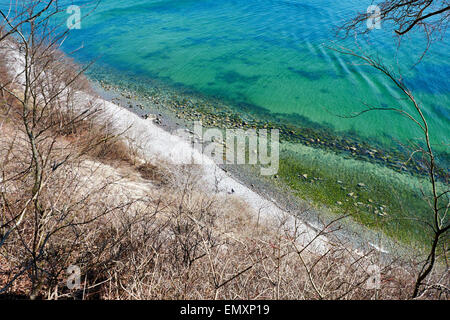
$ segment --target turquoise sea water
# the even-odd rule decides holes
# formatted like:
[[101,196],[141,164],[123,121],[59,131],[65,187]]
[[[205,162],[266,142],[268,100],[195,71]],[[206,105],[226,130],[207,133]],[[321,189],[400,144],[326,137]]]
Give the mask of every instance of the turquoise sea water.
[[[328,0],[194,0],[165,1],[161,0],[102,1],[97,9],[82,21],[82,29],[73,31],[63,46],[67,51],[83,46],[75,55],[76,59],[84,62],[95,59],[107,66],[160,80],[171,85],[185,87],[202,94],[220,98],[239,108],[244,105],[255,112],[269,113],[273,116],[290,120],[303,119],[331,128],[338,132],[353,132],[368,140],[373,139],[388,144],[416,139],[420,134],[411,122],[393,113],[368,113],[357,119],[341,119],[334,114],[344,115],[363,109],[363,102],[375,106],[393,106],[413,110],[391,83],[377,72],[355,60],[326,48],[327,44],[336,40],[336,28],[360,11],[365,11],[371,1],[351,0],[334,1]],[[449,45],[445,40],[434,44],[420,64],[412,68],[426,46],[421,36],[413,34],[404,39],[400,50],[396,50],[397,42],[389,25],[382,23],[382,30],[372,30],[367,39],[359,38],[359,43],[365,51],[379,55],[386,63],[401,71],[404,79],[422,104],[429,122],[436,149],[444,151],[449,141],[450,123],[450,85],[448,79],[450,72]],[[353,38],[338,42],[355,49]],[[82,7],[82,13],[88,11],[88,7]]]

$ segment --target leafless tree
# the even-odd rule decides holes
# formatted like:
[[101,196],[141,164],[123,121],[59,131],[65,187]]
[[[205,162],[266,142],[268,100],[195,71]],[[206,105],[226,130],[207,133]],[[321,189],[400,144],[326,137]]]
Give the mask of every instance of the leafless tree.
[[[413,159],[425,164],[428,169],[428,175],[430,183],[430,193],[424,194],[424,199],[429,205],[431,211],[430,220],[418,221],[427,225],[432,232],[431,247],[426,259],[418,274],[412,295],[413,299],[417,297],[423,292],[422,287],[431,287],[424,284],[425,280],[430,274],[435,266],[438,246],[447,239],[450,226],[448,218],[448,213],[450,206],[449,190],[438,186],[437,167],[436,157],[433,151],[432,144],[430,141],[430,132],[428,123],[422,110],[422,106],[418,103],[413,94],[407,87],[402,80],[401,76],[396,74],[379,60],[363,53],[359,53],[353,50],[341,46],[329,48],[342,54],[354,57],[362,61],[366,65],[376,69],[390,81],[405,97],[412,107],[412,111],[402,108],[394,106],[390,107],[368,106],[363,110],[344,117],[350,118],[354,118],[368,112],[377,111],[389,111],[398,113],[414,123],[419,127],[423,136],[423,145],[418,145],[411,155],[409,161]],[[440,285],[430,286],[436,288]],[[448,252],[444,252],[445,257]]]
[[[56,210],[46,198],[46,193],[50,189],[49,184],[55,183],[54,178],[67,163],[78,158],[109,137],[103,137],[78,152],[68,144],[62,144],[59,137],[75,135],[79,128],[91,124],[98,110],[93,101],[76,102],[75,93],[80,90],[87,90],[86,80],[82,76],[85,68],[76,67],[59,50],[59,46],[68,34],[69,30],[53,23],[50,19],[66,10],[55,0],[49,1],[20,1],[12,5],[8,13],[0,11],[3,21],[0,40],[4,57],[16,70],[14,78],[3,77],[1,85],[2,96],[7,96],[2,107],[8,110],[19,129],[17,139],[10,144],[10,150],[2,160],[2,188],[1,193],[3,214],[0,229],[0,249],[8,242],[13,232],[19,234],[14,240],[23,243],[23,254],[30,257],[19,269],[14,277],[1,291],[5,290],[16,278],[28,271],[32,280],[32,286],[30,297],[36,297],[41,287],[44,270],[40,266],[43,257],[48,253],[47,249],[50,239],[62,229],[70,228],[91,222],[94,217],[73,221],[66,216],[71,210],[69,201],[66,205],[67,212]],[[22,182],[22,189],[30,194],[15,203],[10,202],[10,190],[4,190],[10,181]],[[17,158],[15,153],[20,151],[24,154],[24,158]],[[24,166],[10,171],[12,165],[22,165]],[[13,164],[14,160],[20,163]]]
[[[413,107],[413,112],[395,106],[389,107],[368,106],[361,112],[355,113],[350,117],[356,117],[364,113],[372,111],[391,111],[399,113],[416,124],[423,134],[423,144],[416,147],[408,161],[414,161],[420,155],[420,161],[427,166],[431,192],[430,197],[424,195],[431,209],[432,217],[431,221],[421,221],[432,229],[433,236],[430,251],[417,277],[412,296],[415,298],[424,292],[423,287],[427,288],[425,281],[432,271],[435,264],[438,245],[448,237],[449,224],[447,215],[449,208],[449,190],[439,190],[437,182],[437,168],[436,157],[433,151],[430,136],[429,126],[423,112],[422,107],[414,97],[413,93],[408,89],[402,80],[401,75],[396,73],[388,67],[384,65],[380,59],[365,54],[359,46],[359,52],[340,46],[335,46],[331,48],[345,55],[353,56],[381,72],[405,97]],[[400,38],[408,33],[416,31],[423,33],[427,40],[427,45],[419,61],[423,58],[433,41],[444,37],[447,29],[450,12],[450,3],[446,0],[390,0],[377,4],[380,10],[379,17],[383,22],[391,22],[396,34]],[[373,17],[373,12],[364,12],[359,14],[353,19],[344,24],[339,30],[347,37],[352,34],[368,34],[371,30],[366,25],[367,20]],[[443,246],[444,253],[446,257],[446,246]]]
[[[380,8],[379,18],[383,21],[392,22],[396,34],[400,36],[404,35],[416,29],[421,29],[431,41],[432,34],[437,33],[441,34],[445,32],[448,24],[448,20],[450,13],[450,2],[446,0],[387,0],[376,5]],[[371,31],[366,26],[367,20],[373,16],[373,12],[364,12],[359,14],[353,19],[343,25],[340,29],[347,35],[351,32],[367,33]]]
[[371,19],[379,19],[380,23],[384,24],[383,28],[390,23],[395,31],[395,35],[398,36],[398,48],[400,48],[402,37],[410,33],[421,33],[427,41],[423,49],[421,54],[416,63],[421,61],[434,41],[441,40],[445,37],[450,15],[450,4],[448,0],[387,0],[377,4],[379,11],[375,13],[368,10],[365,12],[359,13],[356,17],[339,27],[337,34],[344,37],[363,35],[369,35],[372,30],[367,27],[367,22]]

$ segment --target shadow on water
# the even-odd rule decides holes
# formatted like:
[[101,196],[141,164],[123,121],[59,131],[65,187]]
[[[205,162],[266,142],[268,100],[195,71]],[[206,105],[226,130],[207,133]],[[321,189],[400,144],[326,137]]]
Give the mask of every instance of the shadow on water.
[[215,79],[218,81],[224,82],[228,84],[241,83],[247,83],[245,84],[253,83],[257,82],[262,77],[260,76],[246,76],[242,74],[235,71],[225,71],[227,72],[222,72],[216,75]]

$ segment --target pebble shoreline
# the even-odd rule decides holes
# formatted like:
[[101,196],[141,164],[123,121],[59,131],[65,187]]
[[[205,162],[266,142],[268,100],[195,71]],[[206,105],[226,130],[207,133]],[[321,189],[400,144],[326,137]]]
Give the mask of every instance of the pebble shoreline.
[[[171,95],[166,96],[166,91],[153,93],[141,93],[120,84],[110,83],[106,81],[98,80],[94,77],[91,81],[99,94],[105,99],[123,107],[156,124],[165,130],[170,132],[182,128],[186,130],[192,126],[193,122],[201,120],[204,127],[244,129],[264,129],[281,128],[276,125],[266,121],[247,119],[243,120],[231,110],[227,112],[218,110],[211,105],[212,110],[208,110],[194,99],[190,100],[186,98],[174,97],[180,101],[175,101]],[[293,202],[287,196],[289,191],[284,192],[278,183],[278,175],[268,179],[265,183],[260,179],[252,180],[250,171],[245,173],[240,169],[230,169],[233,176],[250,189],[264,197],[269,197],[284,209],[289,208]],[[383,202],[357,203],[357,194],[359,190],[367,187],[362,182],[354,186],[353,195],[342,198],[341,204],[336,203],[336,207],[342,207],[343,204],[352,203],[357,207],[368,208],[373,215],[383,219],[390,216],[390,211]],[[299,142],[311,147],[320,147],[326,150],[329,146],[326,139],[318,137],[318,133],[311,129],[304,129],[318,138],[303,137],[303,140],[295,138],[295,132],[288,131],[280,129],[280,137],[282,141]],[[356,222],[348,226],[352,230],[359,230],[358,233],[367,235],[363,237],[345,236],[358,246],[366,247],[368,239],[375,239],[374,235],[367,236],[373,232]],[[348,158],[356,158],[358,143],[348,143]],[[318,215],[322,215],[320,208],[316,208],[310,217],[311,221],[316,221]],[[367,149],[376,154],[384,154],[381,150]],[[275,188],[273,192],[267,193],[268,184]],[[314,182],[318,182],[322,178],[310,177]],[[341,153],[346,151],[330,149],[337,153]],[[297,205],[293,205],[291,212],[295,212]],[[343,231],[345,235],[354,232]],[[229,169],[221,166],[227,173]],[[367,161],[375,162],[373,158]],[[301,178],[301,172],[298,177]]]
[[[388,150],[377,147],[352,136],[340,136],[323,128],[310,128],[291,125],[276,121],[258,119],[246,113],[244,117],[230,107],[223,105],[217,105],[204,101],[197,101],[181,96],[176,93],[163,93],[141,94],[123,87],[112,84],[104,80],[99,80],[98,85],[105,91],[113,91],[119,93],[123,99],[113,98],[111,101],[133,110],[144,117],[153,117],[156,124],[161,124],[161,118],[167,115],[167,110],[172,114],[170,126],[175,127],[181,123],[188,124],[200,120],[205,128],[236,129],[268,129],[279,129],[281,142],[301,143],[314,148],[319,148],[359,160],[380,164],[401,173],[405,172],[418,176],[426,176],[428,172],[425,165],[408,161],[409,155],[408,150]],[[449,178],[444,169],[438,169],[437,174],[439,180],[445,183],[449,183]],[[164,110],[155,114],[146,113],[149,107],[154,110],[164,106]]]

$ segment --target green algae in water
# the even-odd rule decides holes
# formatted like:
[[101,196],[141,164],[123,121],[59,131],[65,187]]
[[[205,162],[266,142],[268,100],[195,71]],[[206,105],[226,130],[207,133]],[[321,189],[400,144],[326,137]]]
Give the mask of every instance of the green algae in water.
[[[338,212],[346,212],[352,215],[353,219],[371,228],[377,229],[396,239],[408,244],[428,245],[431,230],[423,223],[419,223],[417,219],[432,223],[433,214],[424,197],[431,195],[431,185],[426,177],[418,177],[405,173],[399,173],[380,165],[353,159],[346,159],[339,155],[313,148],[296,144],[283,144],[282,158],[280,162],[280,176],[289,187],[300,197],[304,199],[311,199],[318,204],[324,204]],[[449,186],[438,182],[438,190],[448,190]]]

